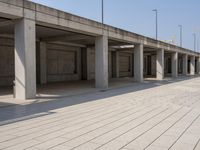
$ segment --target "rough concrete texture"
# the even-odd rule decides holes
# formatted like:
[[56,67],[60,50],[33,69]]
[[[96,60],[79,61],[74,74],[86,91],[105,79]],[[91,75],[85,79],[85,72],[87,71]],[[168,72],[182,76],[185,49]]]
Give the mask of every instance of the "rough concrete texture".
[[17,20],[15,28],[15,87],[16,95],[15,93],[16,98],[21,99],[28,99],[35,98],[36,94],[36,38],[35,21],[28,19],[19,19],[21,20]]
[[96,85],[95,83],[96,88],[99,88],[104,89],[108,88],[108,37],[104,35],[102,36],[96,37],[95,42],[95,77]]
[[157,51],[156,67],[157,72],[156,76],[158,80],[162,80],[164,77],[164,50],[162,49]]
[[136,45],[134,49],[134,80],[138,82],[143,82],[143,45],[141,44],[137,45]]

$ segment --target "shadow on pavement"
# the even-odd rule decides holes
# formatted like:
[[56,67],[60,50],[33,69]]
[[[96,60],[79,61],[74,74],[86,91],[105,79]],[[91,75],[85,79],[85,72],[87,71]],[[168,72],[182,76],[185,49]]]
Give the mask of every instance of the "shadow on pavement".
[[88,102],[95,101],[110,97],[134,92],[152,88],[173,83],[177,83],[183,81],[189,80],[194,78],[198,78],[200,76],[194,76],[190,77],[182,77],[172,80],[157,81],[149,80],[145,80],[144,83],[135,83],[131,85],[106,90],[94,92],[90,92],[83,94],[66,97],[58,98],[56,98],[48,97],[53,99],[49,100],[51,101],[37,102],[37,99],[34,103],[23,105],[16,105],[5,107],[0,107],[0,125],[2,125],[33,118],[38,117],[45,115],[51,115],[53,112],[54,114],[53,110],[65,107],[79,104]]

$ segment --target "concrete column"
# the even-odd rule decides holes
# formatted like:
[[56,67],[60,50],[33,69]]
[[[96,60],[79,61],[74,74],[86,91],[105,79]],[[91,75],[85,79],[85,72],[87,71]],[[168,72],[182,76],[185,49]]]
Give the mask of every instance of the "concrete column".
[[195,75],[195,56],[191,56],[190,59],[190,75]]
[[104,35],[102,36],[100,36],[96,37],[95,42],[95,76],[96,88],[99,88],[104,89],[108,88],[108,37]]
[[183,75],[187,75],[188,73],[188,55],[186,54],[184,55],[183,56]]
[[28,19],[21,19],[16,21],[15,28],[15,82],[16,98],[19,99],[28,99],[35,98],[36,94],[36,40],[35,25],[35,21]]
[[177,76],[178,78],[178,53],[176,52],[172,54],[172,77],[176,78]]
[[46,63],[47,59],[47,50],[46,43],[44,42],[40,42],[40,83],[42,84],[46,84],[47,82],[47,61]]
[[139,45],[135,45],[134,52],[134,80],[138,82],[143,82],[143,44],[137,44]]
[[156,73],[157,71],[156,75],[158,80],[162,80],[164,77],[164,49],[160,49],[162,50],[158,50],[157,53],[157,60],[156,61],[157,67],[156,68],[157,70]]

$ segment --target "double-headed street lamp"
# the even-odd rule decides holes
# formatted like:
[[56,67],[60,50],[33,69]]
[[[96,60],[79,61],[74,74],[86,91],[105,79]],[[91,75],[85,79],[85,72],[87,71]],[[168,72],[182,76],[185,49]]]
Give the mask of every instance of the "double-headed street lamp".
[[155,12],[156,16],[156,41],[158,38],[158,10],[157,9],[153,9],[155,10],[151,10]]
[[182,47],[182,32],[183,28],[182,25],[179,25],[180,31],[180,47]]

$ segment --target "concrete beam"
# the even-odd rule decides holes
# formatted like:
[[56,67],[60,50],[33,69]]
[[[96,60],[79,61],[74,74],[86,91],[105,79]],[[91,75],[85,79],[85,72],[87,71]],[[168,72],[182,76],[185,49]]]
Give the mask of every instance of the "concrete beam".
[[0,27],[5,27],[6,26],[13,25],[15,23],[11,20],[8,20],[0,22]]
[[143,44],[137,44],[139,45],[135,45],[134,52],[134,80],[137,82],[143,82]]
[[173,53],[172,54],[172,77],[174,78],[178,77],[178,54],[179,53],[175,52]]
[[164,78],[164,49],[159,49],[161,50],[157,50],[157,56],[156,65],[157,63],[156,72],[156,76],[158,80],[163,80]]
[[183,69],[182,67],[183,71],[183,75],[187,75],[188,73],[188,55],[184,54],[183,57]]
[[17,21],[16,20],[15,29],[15,82],[16,98],[19,99],[31,99],[36,97],[36,38],[35,25],[35,21],[27,19],[21,19]]
[[59,41],[63,41],[67,42],[79,40],[87,39],[91,39],[92,37],[84,35],[63,35],[59,36],[55,36],[53,37],[44,38],[41,40],[48,42]]
[[95,78],[96,88],[105,89],[109,88],[108,87],[108,37],[104,35],[102,36],[100,36],[96,37],[95,42]]
[[56,41],[58,42],[47,42],[53,44],[67,45],[68,46],[79,47],[83,48],[87,46],[85,45],[79,44],[68,42],[60,42]]

